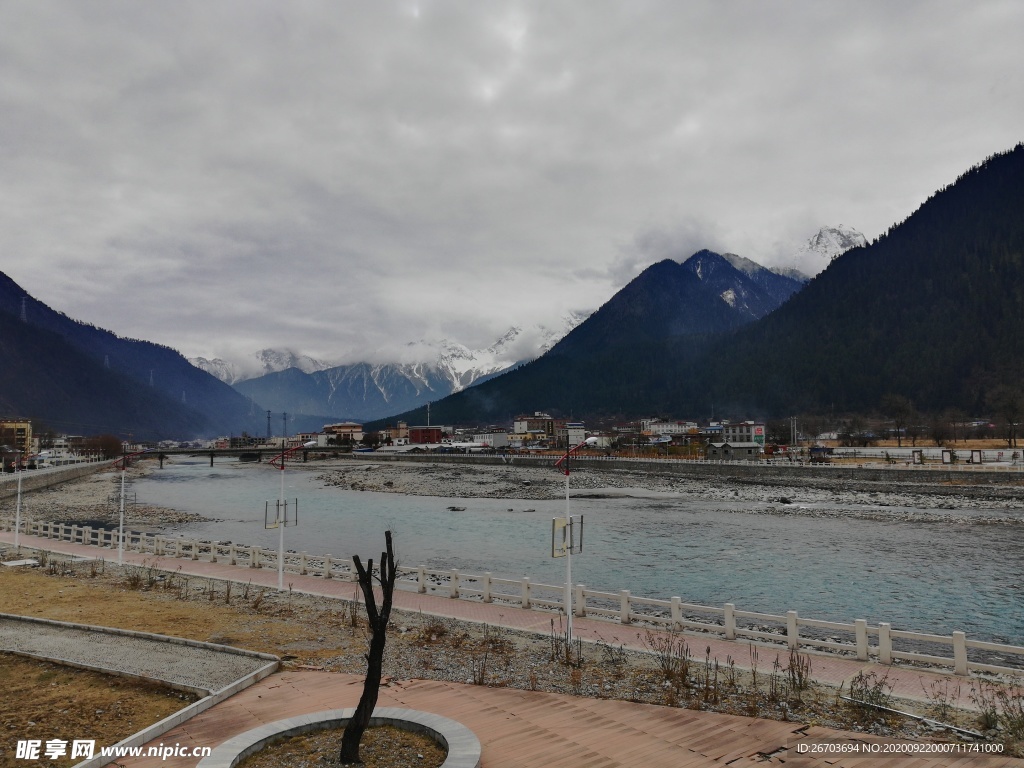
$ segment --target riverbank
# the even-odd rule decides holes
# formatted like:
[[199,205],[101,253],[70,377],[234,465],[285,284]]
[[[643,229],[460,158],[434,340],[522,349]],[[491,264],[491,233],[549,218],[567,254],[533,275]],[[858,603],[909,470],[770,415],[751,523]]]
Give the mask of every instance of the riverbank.
[[[569,481],[571,498],[601,498],[628,497],[650,499],[686,498],[750,503],[744,513],[752,514],[855,518],[867,520],[983,524],[1024,525],[1024,489],[1005,486],[854,482],[818,474],[801,479],[801,484],[729,482],[717,477],[697,478],[643,471],[597,468],[581,464],[574,468]],[[551,500],[565,498],[565,476],[551,467],[524,465],[443,464],[349,460],[337,463],[317,475],[325,486],[348,490],[455,498],[503,498],[521,500]],[[314,465],[301,465],[305,471],[314,471]]]
[[[109,468],[59,484],[23,493],[21,505],[22,520],[72,523],[97,527],[115,527],[119,524],[121,495],[121,472]],[[125,525],[149,528],[206,520],[202,515],[147,504],[137,498],[131,482],[157,469],[153,461],[132,465],[126,473],[125,496]],[[16,500],[12,497],[0,502],[0,515],[14,517]]]

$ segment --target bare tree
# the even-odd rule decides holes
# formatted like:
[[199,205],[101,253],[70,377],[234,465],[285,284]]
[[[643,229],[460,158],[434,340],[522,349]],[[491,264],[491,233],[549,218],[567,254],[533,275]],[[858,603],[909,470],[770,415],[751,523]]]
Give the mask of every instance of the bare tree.
[[883,412],[892,420],[897,438],[898,447],[902,447],[902,438],[907,427],[913,420],[914,407],[911,401],[904,396],[890,393],[884,396],[881,403]]
[[386,551],[381,554],[378,580],[382,595],[381,607],[378,611],[374,590],[373,559],[368,560],[365,569],[357,555],[352,558],[357,571],[358,580],[364,599],[371,634],[366,657],[368,665],[362,694],[354,714],[344,731],[339,759],[342,764],[357,764],[362,762],[359,756],[359,747],[364,732],[368,726],[378,698],[386,639],[386,632],[391,610],[397,567],[394,556],[391,531],[385,531]]

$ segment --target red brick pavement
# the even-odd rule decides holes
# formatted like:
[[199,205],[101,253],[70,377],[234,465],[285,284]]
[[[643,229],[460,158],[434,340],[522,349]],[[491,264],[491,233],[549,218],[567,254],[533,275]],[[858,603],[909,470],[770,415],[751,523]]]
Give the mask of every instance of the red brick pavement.
[[[396,589],[394,601],[398,609],[545,634],[550,633],[553,611],[523,609],[514,605],[483,602]],[[807,652],[812,660],[812,677],[819,682],[835,685],[846,684],[860,672],[875,672],[879,677],[886,675],[895,696],[923,701],[933,683],[949,681],[954,687],[966,678],[902,666],[887,666],[826,653]],[[162,557],[125,551],[124,563],[150,566],[201,577],[247,583],[272,589],[277,588],[277,571],[273,568],[252,568],[185,558]],[[747,641],[730,641],[696,632],[684,632],[693,656],[702,660],[708,647],[712,658],[725,665],[730,657],[739,668],[750,668],[750,645],[758,649],[760,670],[769,672],[777,653],[785,663],[786,648]],[[602,642],[643,651],[646,629],[607,620],[576,617],[573,623],[574,634],[586,642]],[[297,592],[348,600],[353,598],[357,588],[353,582],[287,573],[284,580]],[[116,558],[116,550],[23,535],[19,538],[22,545],[76,556]],[[13,532],[0,532],[0,541],[13,543]],[[964,694],[962,704],[968,704]]]

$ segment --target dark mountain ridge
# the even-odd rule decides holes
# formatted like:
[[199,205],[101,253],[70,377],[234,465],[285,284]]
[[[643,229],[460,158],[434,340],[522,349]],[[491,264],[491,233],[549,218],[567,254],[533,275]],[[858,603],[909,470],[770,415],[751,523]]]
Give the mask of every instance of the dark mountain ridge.
[[[216,378],[194,367],[174,349],[144,341],[124,338],[103,329],[73,320],[32,297],[5,274],[0,273],[0,308],[9,337],[3,349],[4,385],[2,400],[5,411],[34,418],[58,430],[91,434],[99,432],[130,433],[137,438],[214,436],[258,429],[255,405]],[[125,404],[121,414],[113,406],[119,401]],[[81,424],[81,431],[60,425]],[[51,394],[59,391],[61,406]],[[98,406],[112,398],[109,408]]]
[[[515,413],[545,409],[563,414],[596,415],[663,412],[673,406],[664,398],[669,390],[665,383],[681,376],[707,345],[720,334],[748,323],[774,309],[802,286],[801,280],[774,273],[734,254],[727,257],[704,249],[682,263],[667,259],[651,265],[539,359],[435,404],[432,414],[454,423],[478,420],[510,420]],[[412,422],[425,417],[425,409],[416,409],[392,418]]]

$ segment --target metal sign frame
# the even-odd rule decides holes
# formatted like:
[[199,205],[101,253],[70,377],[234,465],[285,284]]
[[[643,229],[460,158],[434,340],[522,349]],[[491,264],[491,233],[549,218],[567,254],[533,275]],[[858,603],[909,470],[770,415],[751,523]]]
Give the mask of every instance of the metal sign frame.
[[275,516],[272,521],[269,515],[269,501],[265,502],[265,529],[269,530],[276,529],[282,525],[286,527],[298,525],[298,500],[294,499],[293,513],[290,520],[288,516],[289,500],[284,500],[282,509],[282,500],[275,500]]
[[581,554],[583,550],[583,515],[566,517],[552,518],[552,545],[551,554],[552,558],[565,557],[570,554]]

